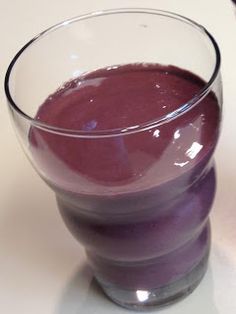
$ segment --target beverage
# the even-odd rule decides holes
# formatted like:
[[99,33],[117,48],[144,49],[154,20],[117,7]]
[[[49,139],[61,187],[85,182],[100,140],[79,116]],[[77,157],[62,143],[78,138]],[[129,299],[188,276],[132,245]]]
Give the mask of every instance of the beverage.
[[[32,126],[29,133],[30,149],[33,158],[44,178],[56,193],[59,208],[65,222],[72,233],[85,247],[96,277],[106,292],[113,300],[126,306],[132,306],[137,298],[149,304],[155,303],[159,294],[159,304],[170,302],[178,296],[189,293],[200,281],[206,268],[210,244],[210,235],[208,214],[213,201],[215,190],[215,175],[213,163],[211,158],[219,135],[220,109],[215,95],[212,91],[201,101],[187,110],[183,107],[183,114],[175,113],[183,104],[187,104],[207,84],[191,72],[172,66],[138,63],[110,67],[87,73],[66,83],[57,91],[48,97],[38,110],[35,119],[57,128],[80,131],[83,136],[68,136],[47,131]],[[149,122],[158,121],[165,117],[169,117],[167,122],[156,125]]]

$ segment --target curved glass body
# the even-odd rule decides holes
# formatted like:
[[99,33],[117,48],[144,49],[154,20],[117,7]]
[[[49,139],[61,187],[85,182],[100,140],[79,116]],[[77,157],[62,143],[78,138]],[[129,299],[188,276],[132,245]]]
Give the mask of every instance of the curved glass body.
[[[91,266],[98,281],[108,296],[116,302],[128,308],[140,309],[168,304],[190,293],[197,285],[205,273],[210,247],[210,228],[208,215],[214,198],[215,188],[215,171],[212,156],[218,140],[221,118],[222,90],[220,74],[220,53],[213,37],[201,26],[186,18],[164,11],[136,9],[125,9],[93,13],[66,21],[43,32],[23,47],[13,60],[7,72],[5,85],[11,117],[22,145],[32,164],[40,175],[55,192],[60,212],[70,231],[84,246]],[[67,81],[100,68],[107,68],[126,64],[156,64],[173,65],[172,70],[185,69],[186,90],[191,80],[199,80],[198,88],[192,97],[172,110],[139,124],[105,129],[91,129],[68,128],[51,124],[39,119],[40,107],[48,97]]]

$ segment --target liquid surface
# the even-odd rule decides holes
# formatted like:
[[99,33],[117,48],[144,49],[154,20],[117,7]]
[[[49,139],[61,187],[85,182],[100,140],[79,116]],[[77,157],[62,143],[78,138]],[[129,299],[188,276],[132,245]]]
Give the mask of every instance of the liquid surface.
[[[33,129],[29,138],[34,149],[38,149],[35,156],[46,174],[50,173],[49,180],[73,192],[91,193],[91,190],[101,194],[104,190],[104,186],[100,189],[98,185],[107,186],[106,194],[111,186],[119,186],[119,191],[127,191],[127,186],[122,190],[122,185],[129,185],[128,190],[133,191],[139,190],[152,185],[157,185],[177,177],[197,164],[214,148],[218,134],[219,108],[215,96],[211,93],[199,104],[187,112],[170,122],[149,130],[126,136],[121,135],[113,138],[96,138],[84,139],[56,135]],[[160,118],[174,111],[191,99],[203,88],[205,83],[199,78],[190,72],[171,66],[133,64],[121,66],[116,66],[95,71],[67,83],[59,90],[48,98],[40,108],[36,116],[37,119],[57,127],[76,130],[88,131],[122,129],[146,123]],[[50,156],[44,151],[44,156],[41,149],[45,146],[51,152]],[[58,167],[63,173],[62,177],[58,172]],[[40,149],[42,154],[37,154]]]
[[146,64],[130,64],[132,65],[116,66],[110,67],[89,73],[67,83],[56,93],[49,97],[40,109],[37,115],[37,119],[53,126],[69,129],[86,131],[97,130],[110,130],[120,128],[125,128],[143,124],[154,120],[158,120],[168,114],[177,109],[193,98],[201,89],[204,83],[197,77],[190,73],[172,66],[166,66]]

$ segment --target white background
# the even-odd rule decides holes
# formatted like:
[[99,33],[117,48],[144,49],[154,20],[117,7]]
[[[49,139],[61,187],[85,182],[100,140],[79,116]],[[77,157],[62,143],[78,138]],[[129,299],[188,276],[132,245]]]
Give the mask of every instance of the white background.
[[222,71],[224,91],[224,117],[223,130],[216,154],[218,173],[218,190],[211,217],[212,222],[213,240],[209,269],[202,283],[192,295],[175,305],[159,311],[164,314],[231,314],[236,313],[236,152],[236,19],[230,0],[147,0],[143,1],[127,0],[69,0],[65,1],[57,0],[0,0],[0,148],[0,299],[0,313],[7,314],[17,313],[22,314],[91,314],[126,313],[130,312],[112,304],[102,295],[91,280],[91,275],[84,263],[85,259],[82,249],[65,228],[56,208],[53,194],[46,186],[30,166],[17,141],[9,120],[3,88],[4,74],[11,59],[23,44],[36,34],[53,24],[70,17],[91,11],[119,7],[149,7],[174,11],[189,17],[204,25],[215,37],[220,47],[222,55]]

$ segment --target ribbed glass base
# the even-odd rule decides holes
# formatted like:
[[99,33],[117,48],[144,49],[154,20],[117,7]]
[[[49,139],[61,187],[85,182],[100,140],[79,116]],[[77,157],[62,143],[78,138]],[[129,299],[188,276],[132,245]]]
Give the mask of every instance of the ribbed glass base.
[[206,271],[207,267],[208,255],[208,251],[198,265],[193,268],[191,272],[187,273],[185,276],[174,282],[170,284],[157,289],[147,290],[127,290],[112,286],[99,281],[100,284],[105,293],[111,300],[125,308],[137,311],[144,311],[152,308],[153,307],[157,308],[172,304],[185,297],[191,293],[198,285],[203,277]]

